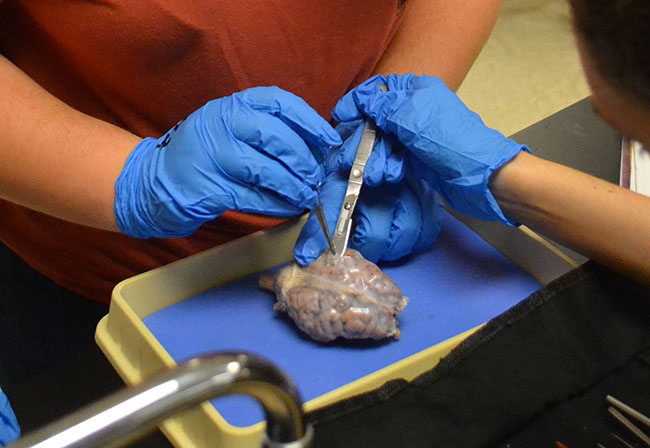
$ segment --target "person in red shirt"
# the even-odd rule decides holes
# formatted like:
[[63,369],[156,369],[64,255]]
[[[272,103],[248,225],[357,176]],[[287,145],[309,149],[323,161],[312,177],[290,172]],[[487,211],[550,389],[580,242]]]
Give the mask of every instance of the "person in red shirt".
[[328,122],[333,106],[344,93],[374,74],[417,72],[440,76],[454,89],[458,87],[493,27],[500,1],[438,0],[380,0],[309,2],[175,2],[170,0],[86,2],[5,0],[0,2],[0,210],[0,240],[33,267],[62,286],[92,300],[108,303],[113,285],[130,276],[281,222],[281,218],[300,214],[315,205],[315,189],[323,177],[321,161],[329,147],[341,142]]

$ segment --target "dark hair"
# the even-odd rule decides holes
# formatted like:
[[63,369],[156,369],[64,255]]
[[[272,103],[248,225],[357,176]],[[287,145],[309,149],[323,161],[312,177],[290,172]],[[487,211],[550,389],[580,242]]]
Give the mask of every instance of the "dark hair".
[[631,101],[638,103],[646,108],[650,108],[650,0],[569,0],[573,14],[575,28],[585,44],[590,57],[602,76]]

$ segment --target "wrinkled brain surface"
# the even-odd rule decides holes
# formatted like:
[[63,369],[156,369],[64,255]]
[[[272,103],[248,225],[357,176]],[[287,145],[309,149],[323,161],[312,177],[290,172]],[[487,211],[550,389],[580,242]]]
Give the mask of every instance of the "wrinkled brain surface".
[[327,252],[311,264],[303,268],[293,262],[281,269],[277,273],[263,275],[260,279],[260,287],[275,292],[277,301],[273,309],[287,313],[299,328],[315,340],[323,342],[330,341],[340,337],[351,339],[373,338],[378,339],[389,337],[399,338],[400,332],[397,326],[397,316],[404,308],[408,301],[396,284],[373,263],[367,260],[357,251],[348,249],[342,257],[337,259]]

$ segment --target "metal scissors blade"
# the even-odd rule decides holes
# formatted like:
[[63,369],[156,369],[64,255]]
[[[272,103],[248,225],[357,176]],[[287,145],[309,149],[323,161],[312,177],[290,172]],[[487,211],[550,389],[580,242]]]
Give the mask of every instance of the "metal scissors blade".
[[[335,257],[341,257],[347,248],[352,224],[352,217],[363,183],[363,179],[365,167],[374,145],[376,139],[377,129],[375,124],[371,119],[367,119],[365,123],[360,142],[359,143],[350,173],[344,200],[340,211],[333,238],[334,254]],[[385,92],[387,87],[382,84],[378,86]]]

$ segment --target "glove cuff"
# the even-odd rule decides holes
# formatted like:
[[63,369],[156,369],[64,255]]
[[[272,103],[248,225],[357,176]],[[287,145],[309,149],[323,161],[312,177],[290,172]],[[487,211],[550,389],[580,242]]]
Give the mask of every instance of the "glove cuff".
[[491,177],[494,172],[495,171],[505,164],[509,162],[521,152],[523,151],[532,154],[529,148],[525,145],[520,144],[511,139],[507,139],[508,141],[513,143],[512,152],[509,156],[505,157],[499,162],[497,166],[493,167],[486,178],[486,182],[485,187],[487,200],[498,219],[496,220],[512,227],[519,227],[522,223],[508,219],[504,214],[488,186]]
[[121,232],[132,237],[145,239],[160,235],[161,231],[150,218],[146,208],[140,199],[145,192],[143,166],[149,165],[147,159],[152,157],[151,153],[155,150],[158,140],[149,136],[138,143],[127,159],[123,169],[115,184],[115,198],[114,209],[116,220]]
[[[522,151],[531,152],[528,147],[507,139],[510,144],[508,150],[502,152],[503,156],[495,163],[477,176],[462,177],[459,181],[465,183],[460,189],[456,180],[444,180],[440,182],[440,190],[451,207],[472,217],[486,221],[496,221],[517,228],[521,223],[508,219],[504,214],[488,186],[492,174]],[[464,190],[468,194],[461,194]]]

